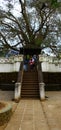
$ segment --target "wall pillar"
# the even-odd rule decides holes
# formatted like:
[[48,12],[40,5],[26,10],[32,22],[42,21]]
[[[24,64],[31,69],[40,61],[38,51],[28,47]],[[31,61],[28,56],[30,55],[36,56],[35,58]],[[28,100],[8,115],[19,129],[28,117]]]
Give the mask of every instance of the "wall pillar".
[[17,82],[19,83],[15,83],[15,87],[14,96],[14,100],[18,101],[21,97],[21,83]]
[[45,84],[42,82],[43,83],[39,83],[39,88],[40,96],[40,100],[45,100],[45,89],[44,88]]

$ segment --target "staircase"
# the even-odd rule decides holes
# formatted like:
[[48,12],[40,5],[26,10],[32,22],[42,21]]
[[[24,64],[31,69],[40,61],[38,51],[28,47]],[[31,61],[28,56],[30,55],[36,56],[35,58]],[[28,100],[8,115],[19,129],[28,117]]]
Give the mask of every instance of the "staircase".
[[24,71],[22,84],[21,95],[22,98],[39,98],[39,91],[38,78],[37,70],[33,71],[35,70],[30,71],[29,69],[28,71]]

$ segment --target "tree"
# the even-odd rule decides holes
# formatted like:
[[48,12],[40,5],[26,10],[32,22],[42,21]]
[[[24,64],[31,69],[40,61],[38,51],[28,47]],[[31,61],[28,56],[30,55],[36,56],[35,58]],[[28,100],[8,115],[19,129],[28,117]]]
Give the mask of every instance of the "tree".
[[[61,15],[59,11],[60,9],[61,3],[58,3],[57,0],[30,0],[19,0],[20,7],[20,11],[18,16],[13,14],[11,10],[11,6],[9,6],[10,8],[9,12],[7,8],[7,10],[0,9],[0,42],[3,46],[7,48],[11,48],[19,51],[20,46],[22,45],[23,47],[27,46],[28,47],[40,47],[41,49],[41,50],[47,47],[51,48],[53,52],[54,51],[57,52],[58,48],[57,50],[58,37],[60,37],[61,33],[60,35],[59,25],[61,21],[59,17],[58,19],[58,14]],[[43,81],[42,70],[41,72],[40,70],[41,80],[41,84]]]
[[[56,0],[47,0],[47,2],[44,0],[41,2],[40,0],[36,1],[37,0],[31,0],[31,2],[28,0],[19,0],[20,8],[20,13],[18,17],[13,14],[11,10],[12,10],[13,6],[11,2],[10,4],[10,0],[9,0],[8,5],[8,9],[6,11],[2,9],[0,9],[0,26],[1,24],[0,31],[0,35],[1,39],[0,41],[3,45],[4,46],[7,48],[11,48],[16,50],[20,50],[19,49],[22,43],[22,46],[35,47],[33,46],[37,47],[37,46],[41,47],[41,50],[46,47],[50,47],[53,51],[53,46],[57,47],[56,46],[57,44],[56,41],[57,43],[58,31],[58,25],[57,18],[58,10],[55,9],[58,7],[59,7],[59,5]],[[50,43],[51,37],[53,37],[53,41],[55,42]],[[46,42],[47,41],[49,42]]]

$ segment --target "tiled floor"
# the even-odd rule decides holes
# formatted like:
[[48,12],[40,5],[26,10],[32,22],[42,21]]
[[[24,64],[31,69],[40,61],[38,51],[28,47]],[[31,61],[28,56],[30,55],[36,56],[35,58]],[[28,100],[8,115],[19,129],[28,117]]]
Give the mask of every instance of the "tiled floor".
[[36,100],[32,99],[26,100],[20,100],[20,101],[17,105],[15,109],[15,111],[11,118],[11,119],[4,130],[61,130],[61,91],[55,92],[56,91],[52,92],[52,91],[50,92],[46,92],[46,96],[49,97],[44,101]]
[[48,124],[46,118],[45,120],[45,116],[43,112],[42,106],[40,100],[35,100],[31,99],[29,100],[21,100],[17,107],[17,108],[14,114],[11,119],[10,123],[8,123],[8,125],[5,130],[49,130]]

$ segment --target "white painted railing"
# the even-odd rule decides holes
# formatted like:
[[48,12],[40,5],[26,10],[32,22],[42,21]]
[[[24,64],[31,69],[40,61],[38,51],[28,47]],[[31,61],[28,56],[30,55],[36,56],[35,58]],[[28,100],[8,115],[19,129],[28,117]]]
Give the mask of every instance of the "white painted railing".
[[3,57],[0,57],[0,64],[1,64],[4,63],[2,64],[7,63],[11,63],[23,61],[23,55],[18,55],[16,56],[12,56],[7,58]]

